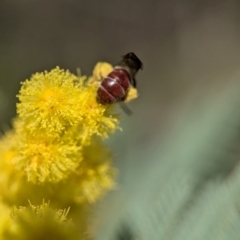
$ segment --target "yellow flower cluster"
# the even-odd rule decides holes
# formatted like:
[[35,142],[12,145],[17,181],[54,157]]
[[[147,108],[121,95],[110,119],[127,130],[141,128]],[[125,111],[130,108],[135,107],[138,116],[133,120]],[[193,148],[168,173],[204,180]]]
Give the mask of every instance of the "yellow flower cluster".
[[27,207],[21,207],[17,208],[15,207],[11,214],[11,220],[9,216],[5,217],[5,222],[7,223],[12,227],[7,227],[7,224],[0,230],[2,230],[1,239],[5,240],[21,240],[44,239],[61,239],[65,240],[78,239],[81,235],[81,239],[85,239],[82,233],[78,232],[76,228],[71,221],[67,219],[67,216],[69,209],[61,210],[57,210],[51,209],[47,203],[43,203],[42,205],[36,206],[31,204]]
[[[107,138],[118,128],[119,118],[115,111],[115,104],[105,106],[96,102],[96,94],[100,80],[112,71],[113,67],[109,63],[101,62],[95,66],[92,76],[78,76],[57,67],[48,72],[34,74],[30,79],[23,82],[18,97],[17,111],[18,115],[13,122],[13,128],[7,132],[0,140],[0,208],[2,215],[0,223],[0,234],[6,239],[87,239],[86,234],[90,204],[95,202],[108,190],[113,189],[115,185],[113,179],[116,171],[111,165],[112,154],[104,144],[102,140]],[[61,212],[51,209],[48,204],[42,203],[43,198],[49,200],[54,208],[65,208],[71,206],[74,212],[70,213],[79,232],[66,220],[66,211]],[[40,206],[36,207],[32,204],[28,207],[14,208],[13,219],[9,218],[10,206],[24,206],[28,200]],[[137,92],[129,91],[130,99],[137,97]]]
[[[107,190],[113,188],[114,184],[113,180],[114,170],[111,166],[111,154],[99,139],[107,137],[116,130],[119,121],[117,116],[114,112],[114,106],[104,106],[96,103],[96,93],[99,80],[113,70],[111,65],[107,63],[98,63],[93,71],[93,75],[89,78],[76,76],[57,67],[49,72],[37,73],[23,83],[18,97],[20,101],[17,105],[18,116],[13,123],[13,129],[6,134],[0,141],[0,154],[2,158],[0,162],[1,171],[0,176],[1,181],[0,192],[3,200],[9,204],[22,204],[28,199],[37,201],[47,197],[52,200],[53,195],[58,195],[61,200],[66,203],[94,202]],[[62,187],[70,194],[62,194]],[[32,195],[34,189],[39,191]]]
[[0,161],[0,182],[1,180],[0,189],[1,197],[4,202],[9,205],[24,205],[27,199],[35,203],[40,204],[43,199],[51,199],[51,205],[63,207],[66,206],[70,206],[83,203],[92,203],[99,199],[104,194],[106,190],[113,189],[115,185],[113,180],[116,170],[111,167],[112,154],[97,137],[93,139],[91,145],[83,147],[82,154],[82,160],[77,167],[64,181],[54,182],[44,182],[40,184],[37,184],[28,180],[23,171],[19,171],[19,167],[15,162],[18,157],[18,153],[11,144],[15,142],[14,135],[10,132],[4,137],[0,143],[0,152],[2,155],[2,161]]
[[[81,144],[87,144],[92,135],[96,134],[99,136],[106,138],[109,134],[115,130],[118,120],[113,113],[108,107],[100,105],[96,102],[96,93],[98,84],[94,84],[97,80],[96,76],[91,77],[92,85],[86,81],[86,77],[78,77],[67,71],[62,70],[58,67],[49,72],[39,73],[34,74],[31,79],[22,83],[22,87],[18,96],[20,102],[17,106],[17,111],[20,118],[24,123],[25,130],[29,131],[33,135],[42,135],[55,138],[60,137],[67,132],[69,137],[78,132],[78,140],[81,140]],[[109,64],[106,64],[107,72],[101,64],[101,70],[105,74],[110,71]],[[98,69],[99,65],[97,65],[93,72],[99,71]]]
[[[22,87],[18,96],[20,103],[17,104],[17,110],[19,118],[15,119],[13,135],[15,139],[13,148],[16,150],[16,155],[13,160],[18,169],[26,173],[28,180],[34,182],[58,182],[67,178],[70,174],[76,170],[83,159],[82,154],[84,146],[91,145],[91,139],[97,135],[102,138],[108,137],[110,133],[114,132],[117,127],[118,119],[112,110],[113,107],[102,106],[96,102],[96,96],[97,84],[88,84],[83,76],[80,78],[57,67],[50,72],[38,73],[34,74],[30,79],[22,83]],[[94,71],[98,71],[98,64]],[[109,64],[106,65],[110,72]]]

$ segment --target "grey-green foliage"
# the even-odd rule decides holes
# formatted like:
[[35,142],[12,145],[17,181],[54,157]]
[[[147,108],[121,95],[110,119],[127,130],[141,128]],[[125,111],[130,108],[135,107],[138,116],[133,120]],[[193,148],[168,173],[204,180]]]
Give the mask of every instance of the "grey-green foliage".
[[152,180],[151,196],[145,204],[136,204],[135,211],[131,205],[129,210],[132,214],[132,225],[137,239],[166,240],[199,240],[206,239],[210,240],[223,239],[240,239],[240,170],[236,170],[235,174],[224,179],[219,176],[217,181],[213,176],[210,180],[203,178],[207,175],[210,176],[217,166],[230,158],[229,148],[237,138],[238,134],[237,128],[240,124],[240,97],[233,89],[229,92],[217,99],[215,103],[210,103],[210,108],[206,110],[205,115],[200,117],[176,134],[175,139],[167,142],[168,146],[164,146],[165,153],[159,156],[164,159],[159,165],[159,169],[155,165],[151,170],[152,172],[162,184],[154,184]]
[[[240,114],[240,78],[238,73],[236,82],[217,95],[207,98],[201,112],[186,112],[186,118],[178,119],[178,123],[163,141],[156,141],[147,149],[132,148],[132,152],[129,156],[129,160],[136,158],[140,164],[132,163],[128,167],[130,181],[122,185],[119,191],[123,201],[113,209],[111,205],[111,201],[107,202],[109,210],[112,214],[110,219],[114,219],[115,224],[107,225],[108,219],[104,219],[104,224],[99,226],[100,231],[96,231],[96,239],[117,239],[116,234],[123,223],[127,224],[131,230],[135,240],[193,240],[240,239],[240,171],[237,162],[231,156],[231,146],[235,144],[239,138]],[[119,198],[117,191],[114,197]]]
[[232,177],[225,181],[218,180],[208,184],[188,210],[187,205],[188,201],[191,196],[191,190],[189,180],[180,175],[173,177],[171,181],[167,182],[165,186],[160,191],[160,196],[154,199],[146,209],[138,209],[133,216],[132,226],[135,231],[136,239],[150,239],[155,240],[159,239],[164,240],[170,239],[177,240],[192,240],[190,239],[199,240],[205,239],[212,240],[232,240],[239,239],[240,233],[240,175],[238,170]]
[[182,220],[178,227],[175,231],[175,235],[174,240],[189,239],[200,240],[204,239],[215,240],[230,240],[239,239],[240,235],[240,187],[240,175],[238,170],[230,179],[223,182],[219,181],[209,184],[199,197],[199,198],[196,202],[186,214]]
[[145,209],[142,209],[143,205],[137,204],[131,207],[131,214],[130,221],[136,235],[137,239],[149,239],[149,236],[152,240],[163,239],[169,239],[169,238],[177,226],[179,221],[178,217],[181,211],[185,204],[191,196],[191,187],[189,183],[189,178],[182,172],[177,174],[174,176],[169,176],[169,178],[165,178],[166,181],[160,190],[161,194],[157,193],[157,192],[153,195],[151,197],[145,205]]
[[[159,173],[158,179],[164,183],[158,186],[152,182],[152,198],[144,205],[140,204],[138,207],[138,215],[131,207],[129,210],[133,215],[132,224],[135,231],[136,239],[167,240],[199,240],[206,239],[211,240],[222,239],[240,239],[240,171],[237,167],[233,176],[231,175],[227,178],[221,178],[221,174],[217,179],[213,177],[209,179],[205,179],[204,177],[214,172],[217,165],[229,160],[230,156],[228,149],[233,143],[238,135],[237,127],[240,125],[240,98],[236,92],[232,90],[232,94],[222,96],[206,111],[204,116],[182,129],[181,133],[176,134],[176,138],[168,143],[171,149],[164,154],[160,154],[161,159],[165,157],[165,164],[159,163],[160,170],[155,166],[151,172],[158,171]],[[164,146],[165,152],[168,147]],[[163,175],[167,176],[162,179]]]

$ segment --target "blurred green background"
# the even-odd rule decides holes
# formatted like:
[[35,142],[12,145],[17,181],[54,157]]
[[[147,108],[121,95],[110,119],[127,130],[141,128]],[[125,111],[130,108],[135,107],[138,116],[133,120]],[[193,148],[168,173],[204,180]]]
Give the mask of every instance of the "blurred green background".
[[[113,64],[117,63],[122,55],[132,50],[143,61],[144,69],[137,74],[139,98],[128,105],[134,113],[131,117],[122,114],[122,123],[123,131],[112,136],[109,143],[115,152],[114,164],[119,170],[118,182],[120,186],[118,190],[104,199],[108,210],[104,209],[105,223],[115,219],[116,224],[106,230],[103,226],[95,228],[99,239],[104,239],[113,234],[126,216],[122,211],[115,211],[120,205],[127,210],[134,203],[144,206],[136,200],[159,189],[158,183],[165,182],[160,169],[164,169],[162,159],[173,159],[173,166],[189,165],[189,158],[195,159],[190,164],[196,170],[198,178],[193,189],[217,175],[227,176],[238,163],[238,157],[233,158],[228,155],[230,147],[238,146],[238,124],[239,110],[234,104],[239,102],[237,91],[240,77],[239,69],[240,59],[240,4],[239,0],[193,1],[188,0],[114,1],[107,0],[97,1],[69,0],[35,1],[25,0],[17,1],[1,0],[0,5],[0,129],[7,129],[16,112],[16,95],[20,88],[20,82],[28,78],[37,71],[49,70],[57,65],[75,72],[79,66],[83,74],[90,74],[96,62],[107,61]],[[98,217],[104,214],[100,211],[105,207],[100,204]],[[206,152],[209,157],[202,157]],[[204,160],[196,158],[200,155]]]

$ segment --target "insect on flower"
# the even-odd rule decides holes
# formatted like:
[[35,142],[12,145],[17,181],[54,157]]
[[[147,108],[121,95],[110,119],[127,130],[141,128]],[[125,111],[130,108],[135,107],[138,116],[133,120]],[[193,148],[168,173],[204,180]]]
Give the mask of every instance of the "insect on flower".
[[115,66],[113,71],[108,74],[102,81],[97,91],[97,101],[101,104],[105,105],[106,104],[111,104],[124,101],[127,97],[129,89],[131,85],[135,88],[136,88],[136,81],[135,76],[138,71],[138,70],[143,68],[143,65],[139,58],[132,52],[129,53],[123,56],[122,60]]

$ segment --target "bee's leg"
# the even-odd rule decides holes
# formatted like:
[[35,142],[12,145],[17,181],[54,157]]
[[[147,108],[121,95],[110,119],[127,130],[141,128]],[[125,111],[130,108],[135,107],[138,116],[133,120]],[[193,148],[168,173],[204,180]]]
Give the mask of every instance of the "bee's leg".
[[132,83],[133,87],[136,88],[137,84],[136,80],[133,76]]
[[129,107],[128,109],[128,106],[126,105],[127,104],[121,101],[119,101],[119,104],[123,111],[128,115],[132,115],[132,112]]

